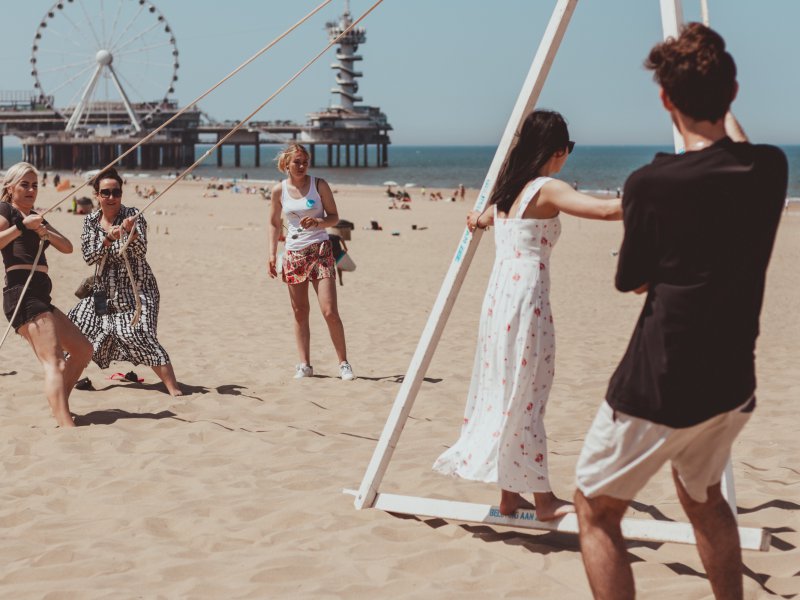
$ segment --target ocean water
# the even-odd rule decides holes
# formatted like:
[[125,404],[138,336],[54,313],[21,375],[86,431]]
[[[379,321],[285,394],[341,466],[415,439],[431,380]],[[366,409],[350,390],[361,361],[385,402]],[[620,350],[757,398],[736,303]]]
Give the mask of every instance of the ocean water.
[[[411,183],[419,187],[454,189],[460,184],[473,188],[480,188],[493,158],[496,148],[492,146],[411,146],[389,145],[389,167],[314,168],[314,173],[334,183],[345,184],[382,185],[386,181],[394,181],[401,185]],[[655,153],[661,151],[670,152],[671,146],[585,146],[577,145],[559,177],[570,184],[577,182],[581,190],[613,192],[622,187],[629,173],[652,160]],[[281,146],[263,145],[261,149],[261,167],[255,168],[253,147],[241,147],[242,167],[233,167],[234,151],[232,147],[223,148],[223,168],[217,167],[214,154],[194,172],[203,177],[241,178],[245,173],[249,179],[276,180],[281,177],[273,162]],[[789,197],[800,198],[800,145],[782,146],[789,160]],[[4,164],[8,166],[21,159],[21,148],[5,147],[4,152]],[[324,166],[327,162],[325,147],[317,148],[317,163]],[[374,148],[370,148],[369,163],[376,164]],[[197,154],[198,159],[209,146],[198,145]],[[340,157],[344,163],[344,148]]]

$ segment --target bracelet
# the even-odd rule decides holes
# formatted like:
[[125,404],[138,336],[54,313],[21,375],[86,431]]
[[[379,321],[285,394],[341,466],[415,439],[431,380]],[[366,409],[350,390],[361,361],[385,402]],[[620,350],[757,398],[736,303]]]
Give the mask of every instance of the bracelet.
[[22,219],[17,219],[15,223],[14,223],[16,227],[20,232],[24,233],[26,229]]

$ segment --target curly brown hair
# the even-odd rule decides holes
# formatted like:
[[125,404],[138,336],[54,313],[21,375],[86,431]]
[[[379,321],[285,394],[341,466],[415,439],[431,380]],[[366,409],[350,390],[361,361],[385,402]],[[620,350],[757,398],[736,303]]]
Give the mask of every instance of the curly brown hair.
[[695,120],[716,122],[726,114],[737,91],[736,66],[733,57],[726,50],[725,42],[719,34],[701,23],[692,22],[683,27],[678,38],[669,38],[653,47],[643,66],[654,71],[654,79],[663,89],[675,107],[687,116]]

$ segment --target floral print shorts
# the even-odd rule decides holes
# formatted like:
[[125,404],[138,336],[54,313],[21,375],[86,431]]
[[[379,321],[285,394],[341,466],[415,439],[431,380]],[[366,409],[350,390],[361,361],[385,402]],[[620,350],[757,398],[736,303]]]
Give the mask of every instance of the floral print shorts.
[[295,251],[287,250],[284,254],[282,268],[282,280],[288,284],[295,284],[304,282],[308,280],[318,280],[326,278],[335,278],[335,263],[330,240],[316,243]]

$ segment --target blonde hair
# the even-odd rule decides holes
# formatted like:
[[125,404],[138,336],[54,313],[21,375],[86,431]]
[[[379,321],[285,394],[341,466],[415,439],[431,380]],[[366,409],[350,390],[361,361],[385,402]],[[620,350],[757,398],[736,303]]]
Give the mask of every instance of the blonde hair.
[[294,155],[299,152],[308,157],[310,156],[308,152],[304,146],[296,143],[292,143],[279,153],[276,158],[277,166],[278,170],[283,173],[288,173],[289,165]]
[[32,165],[26,162],[19,162],[10,167],[7,171],[2,184],[2,195],[0,199],[1,201],[10,203],[12,195],[10,189],[15,185],[26,175],[30,172],[34,172],[38,180],[39,174],[38,170]]

